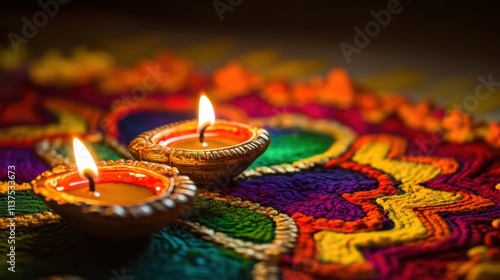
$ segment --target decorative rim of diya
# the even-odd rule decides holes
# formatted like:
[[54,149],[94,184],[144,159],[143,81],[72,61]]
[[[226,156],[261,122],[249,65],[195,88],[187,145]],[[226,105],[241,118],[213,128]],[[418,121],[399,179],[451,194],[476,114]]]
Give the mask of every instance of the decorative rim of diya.
[[266,129],[226,120],[216,120],[212,127],[224,129],[228,131],[249,133],[248,137],[240,143],[222,148],[200,150],[180,148],[174,148],[167,146],[160,145],[159,141],[162,137],[166,137],[170,134],[185,131],[196,131],[198,120],[186,120],[188,121],[177,122],[161,126],[141,134],[131,141],[129,145],[129,150],[132,156],[136,159],[167,164],[178,168],[181,174],[185,174],[198,184],[204,185],[213,183],[214,178],[228,174],[230,178],[236,177],[248,167],[259,156],[267,149],[270,143],[270,136]]
[[172,222],[189,208],[197,194],[197,188],[189,177],[178,175],[178,169],[162,164],[140,161],[118,159],[114,160],[96,162],[100,171],[110,171],[118,169],[125,170],[129,169],[135,172],[158,176],[164,191],[146,198],[128,203],[120,203],[100,201],[77,196],[57,190],[58,181],[79,172],[77,167],[69,165],[60,165],[39,175],[31,183],[34,193],[51,209],[69,223],[83,231],[95,236],[123,239],[144,236],[159,230]]

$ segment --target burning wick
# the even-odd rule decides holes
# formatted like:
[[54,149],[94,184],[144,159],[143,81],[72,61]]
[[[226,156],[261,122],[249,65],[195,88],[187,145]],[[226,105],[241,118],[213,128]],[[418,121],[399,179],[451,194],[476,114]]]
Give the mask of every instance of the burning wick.
[[100,193],[96,191],[95,190],[95,182],[93,176],[89,173],[91,172],[85,172],[84,171],[83,176],[87,178],[89,182],[89,191],[93,196],[98,197],[100,196]]
[[207,123],[204,124],[199,130],[200,130],[199,135],[199,140],[203,147],[207,147],[208,144],[204,141],[204,135],[206,130],[211,124],[207,122]]
[[73,147],[76,164],[77,168],[82,176],[88,179],[89,183],[89,190],[90,194],[96,197],[100,197],[100,193],[95,191],[95,185],[94,176],[97,177],[98,175],[98,169],[94,160],[88,149],[85,146],[78,138],[73,138]]
[[208,127],[214,124],[215,120],[215,116],[214,112],[213,107],[206,95],[202,94],[199,101],[198,116],[198,127],[197,131],[199,132],[199,138],[200,142],[203,147],[207,147],[208,145],[204,140],[205,132]]

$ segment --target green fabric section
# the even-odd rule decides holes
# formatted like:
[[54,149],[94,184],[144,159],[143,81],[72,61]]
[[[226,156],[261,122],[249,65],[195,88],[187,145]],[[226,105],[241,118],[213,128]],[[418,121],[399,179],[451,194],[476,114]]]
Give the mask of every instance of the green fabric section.
[[[98,143],[94,142],[90,143],[86,142],[93,156],[97,158],[94,159],[98,161],[103,160],[116,160],[124,157],[113,149],[106,145],[102,143]],[[57,154],[58,153],[66,157],[73,158],[72,146],[68,144],[60,146],[57,150]]]
[[222,232],[232,237],[256,243],[270,243],[274,238],[274,222],[268,217],[258,214],[250,209],[232,205],[226,202],[197,197],[191,209],[185,214],[185,218],[192,221],[200,223],[217,231]]
[[[131,240],[119,243],[114,240],[101,241],[87,237],[64,223],[60,223],[34,229],[16,228],[15,251],[15,274],[6,269],[8,257],[5,252],[10,252],[10,245],[5,242],[0,242],[0,261],[4,267],[0,272],[0,279],[35,279],[55,275],[72,275],[94,280],[105,279],[151,279],[251,279],[251,272],[254,262],[244,258],[230,250],[222,248],[195,236],[191,232],[173,227],[164,229],[147,239],[137,240]],[[0,231],[1,240],[7,241],[9,231]]]
[[[43,202],[38,199],[32,191],[16,191],[15,195],[13,195],[15,203],[15,215],[30,214],[34,213],[41,212],[48,209]],[[8,210],[8,193],[0,194],[0,217],[10,217]]]
[[333,138],[327,135],[309,131],[295,130],[274,130],[270,129],[271,137],[271,141],[270,145],[264,154],[257,159],[249,168],[254,168],[262,166],[268,166],[286,163],[290,163],[319,154],[323,153],[329,149],[334,142]]

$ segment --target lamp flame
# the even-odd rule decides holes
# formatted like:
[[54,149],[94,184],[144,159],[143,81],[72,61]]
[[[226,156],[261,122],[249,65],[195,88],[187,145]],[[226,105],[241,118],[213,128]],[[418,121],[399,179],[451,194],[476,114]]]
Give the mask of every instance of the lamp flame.
[[95,162],[92,156],[89,151],[79,138],[73,138],[73,147],[76,165],[81,175],[84,177],[85,173],[91,172],[93,176],[98,176],[98,170]]
[[213,125],[215,121],[215,115],[213,107],[210,101],[204,93],[200,98],[199,102],[198,121],[198,132],[204,127]]

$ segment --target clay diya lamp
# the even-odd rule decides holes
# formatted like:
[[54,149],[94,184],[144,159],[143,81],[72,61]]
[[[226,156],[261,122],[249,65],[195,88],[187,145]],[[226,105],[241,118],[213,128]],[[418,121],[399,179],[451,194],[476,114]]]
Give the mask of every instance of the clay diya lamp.
[[188,209],[196,195],[197,186],[186,176],[180,176],[177,169],[162,164],[131,160],[101,161],[96,164],[90,153],[81,141],[75,138],[73,145],[77,166],[63,165],[57,166],[53,170],[44,172],[32,181],[33,191],[47,206],[62,217],[65,221],[81,231],[97,237],[121,239],[137,238],[147,236],[174,222],[176,218]]
[[200,187],[217,189],[228,185],[231,179],[237,176],[252,164],[256,158],[263,154],[270,144],[270,135],[265,129],[227,120],[215,120],[214,109],[206,96],[202,95],[200,99],[198,120],[190,120],[168,124],[143,133],[131,141],[129,145],[129,151],[135,159],[165,164],[178,168],[180,174],[187,175]]

